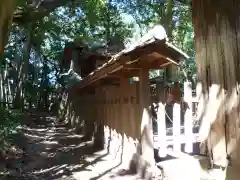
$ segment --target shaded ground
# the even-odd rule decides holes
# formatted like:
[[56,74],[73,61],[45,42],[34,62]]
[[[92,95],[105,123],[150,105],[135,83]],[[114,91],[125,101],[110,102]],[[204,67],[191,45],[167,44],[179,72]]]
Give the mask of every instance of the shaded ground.
[[[96,151],[92,141],[86,141],[83,135],[75,133],[73,129],[69,129],[63,124],[56,123],[55,118],[37,114],[27,118],[30,120],[23,125],[24,126],[18,128],[17,132],[13,137],[14,146],[18,152],[13,156],[9,155],[9,158],[5,161],[0,163],[0,172],[2,166],[6,170],[0,174],[0,179],[3,180],[81,180],[105,180],[109,179],[116,180],[135,180],[140,178],[125,171],[121,163],[121,155],[116,155],[116,153],[110,154],[105,150],[101,151]],[[159,165],[163,168],[166,179],[171,180],[189,180],[200,179],[201,171],[204,171],[196,158],[182,157],[178,158],[168,157],[161,159],[157,156],[158,152],[155,152],[155,157]],[[205,180],[210,178],[201,178]],[[188,170],[191,166],[191,171]],[[207,164],[203,166],[207,167]]]
[[[15,146],[22,151],[18,157],[9,158],[1,165],[5,167],[5,173],[1,173],[0,179],[13,180],[13,179],[34,180],[50,180],[57,179],[61,180],[84,179],[101,179],[102,175],[108,174],[111,179],[116,179],[118,175],[109,174],[111,170],[105,170],[103,168],[111,157],[108,157],[107,152],[102,151],[96,152],[91,141],[85,141],[83,135],[76,134],[72,129],[68,129],[63,125],[54,123],[55,119],[50,117],[36,115],[32,115],[29,122],[32,122],[19,128],[17,132],[13,137]],[[100,166],[103,170],[99,170],[99,162],[101,162]],[[92,177],[87,177],[91,174]]]

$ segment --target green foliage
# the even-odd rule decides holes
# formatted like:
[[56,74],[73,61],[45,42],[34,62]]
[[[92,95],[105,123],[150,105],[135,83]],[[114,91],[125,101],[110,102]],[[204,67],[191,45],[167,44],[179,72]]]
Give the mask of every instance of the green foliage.
[[10,137],[10,136],[16,128],[16,127],[20,125],[21,120],[21,116],[20,112],[16,112],[11,111],[6,108],[2,107],[0,107],[0,115],[1,119],[0,124],[0,139],[2,140]]

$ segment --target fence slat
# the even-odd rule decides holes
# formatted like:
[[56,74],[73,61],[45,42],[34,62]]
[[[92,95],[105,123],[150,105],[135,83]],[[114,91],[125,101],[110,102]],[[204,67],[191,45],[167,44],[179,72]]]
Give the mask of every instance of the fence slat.
[[164,84],[157,83],[156,86],[156,91],[158,102],[158,106],[159,106],[157,114],[158,134],[158,144],[160,148],[158,153],[160,157],[166,157],[167,155],[167,151],[166,134],[166,124],[165,107],[165,101],[164,103],[165,97],[165,93]]
[[167,156],[167,152],[166,137],[166,127],[165,110],[165,104],[161,103],[159,103],[159,108],[157,118],[158,116],[158,131],[159,147],[160,147],[159,152],[159,156],[161,157],[165,157]]
[[192,109],[192,83],[190,82],[184,82],[184,100],[187,105],[184,117],[184,128],[186,144],[185,145],[185,152],[190,153],[194,152],[193,151],[193,131],[192,133],[193,128],[193,124]]
[[174,151],[181,151],[180,132],[181,134],[180,118],[181,118],[180,115],[180,104],[176,103],[175,103],[173,107],[173,144],[174,142],[173,147]]

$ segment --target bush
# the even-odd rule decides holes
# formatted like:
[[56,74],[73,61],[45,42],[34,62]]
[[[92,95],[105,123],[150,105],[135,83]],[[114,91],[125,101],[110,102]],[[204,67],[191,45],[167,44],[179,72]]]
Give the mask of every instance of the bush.
[[17,126],[19,126],[21,121],[21,116],[20,112],[15,112],[3,107],[0,107],[0,115],[1,119],[0,123],[0,145],[4,143],[1,143],[2,142],[8,138],[9,138],[12,133],[13,133]]

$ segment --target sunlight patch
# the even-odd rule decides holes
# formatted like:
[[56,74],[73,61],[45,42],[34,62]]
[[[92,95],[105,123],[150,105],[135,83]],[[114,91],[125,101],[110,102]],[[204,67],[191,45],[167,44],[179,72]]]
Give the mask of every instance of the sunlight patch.
[[47,138],[44,136],[31,135],[26,133],[25,133],[24,134],[25,136],[29,138],[43,139]]
[[50,171],[59,169],[67,167],[67,164],[65,164],[61,166],[54,166],[50,168],[44,169],[42,169],[38,171],[34,171],[33,174],[39,174],[46,173]]
[[41,143],[46,144],[58,144],[58,141],[44,141]]
[[45,128],[32,128],[20,126],[19,126],[15,129],[24,130],[32,131],[43,132],[48,130]]

